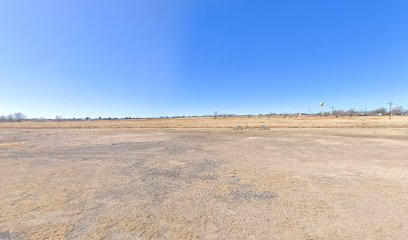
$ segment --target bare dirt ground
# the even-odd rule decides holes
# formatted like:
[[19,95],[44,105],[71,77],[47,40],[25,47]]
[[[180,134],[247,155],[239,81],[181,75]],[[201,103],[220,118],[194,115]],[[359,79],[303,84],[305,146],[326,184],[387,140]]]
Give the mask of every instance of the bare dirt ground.
[[308,128],[234,131],[230,129],[139,129],[135,128],[113,129],[38,129],[9,127],[0,129],[0,239],[406,239],[408,235],[408,128],[402,128]]

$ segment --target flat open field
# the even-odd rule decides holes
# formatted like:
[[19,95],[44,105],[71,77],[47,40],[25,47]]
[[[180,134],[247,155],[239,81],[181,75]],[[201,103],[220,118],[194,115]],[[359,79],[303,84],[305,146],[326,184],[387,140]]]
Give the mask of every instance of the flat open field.
[[273,128],[348,128],[352,127],[367,128],[408,128],[408,116],[393,116],[391,122],[388,116],[355,116],[351,117],[319,116],[278,116],[268,117],[264,116],[258,117],[259,116],[248,117],[236,116],[238,117],[203,118],[205,117],[195,118],[191,117],[187,118],[175,118],[159,119],[161,118],[147,119],[115,120],[72,121],[61,121],[35,122],[29,121],[9,123],[0,123],[0,128],[27,128],[32,129],[55,128],[233,128],[239,126],[246,128],[258,128],[263,125]]
[[198,129],[176,128],[137,128],[135,121],[107,121],[106,125],[97,122],[32,123],[28,122],[0,124],[0,239],[308,239],[406,239],[408,235],[408,133],[407,122],[402,117],[389,125],[384,119],[369,119],[371,125],[358,129],[359,123],[350,128],[342,125],[338,128],[324,128],[325,124],[336,127],[336,120],[325,120],[314,123],[320,128],[306,128],[313,122],[307,122],[299,128],[273,128],[269,131],[252,129],[243,131],[221,128]]

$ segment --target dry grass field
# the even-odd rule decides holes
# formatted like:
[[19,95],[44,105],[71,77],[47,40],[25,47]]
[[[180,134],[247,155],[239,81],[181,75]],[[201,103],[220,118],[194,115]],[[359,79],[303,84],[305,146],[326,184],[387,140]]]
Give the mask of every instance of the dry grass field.
[[[0,239],[305,239],[406,239],[408,235],[408,117],[395,117],[391,122],[385,117],[329,118],[281,118],[254,117],[250,118],[129,120],[107,121],[0,123]],[[246,126],[248,130],[232,130],[235,125]],[[259,125],[269,125],[270,130],[257,130]]]
[[206,118],[202,117],[198,118],[166,118],[119,120],[102,120],[80,121],[56,121],[38,122],[26,121],[22,122],[0,123],[0,128],[25,128],[29,129],[56,128],[233,128],[239,125],[245,128],[257,128],[260,126],[265,125],[271,128],[351,128],[357,127],[362,128],[386,128],[390,127],[397,128],[408,127],[408,116],[393,116],[391,122],[388,116],[355,116],[351,117],[319,116],[278,116],[268,117],[264,116],[246,117],[238,116],[236,117],[226,117],[214,118],[210,117]]

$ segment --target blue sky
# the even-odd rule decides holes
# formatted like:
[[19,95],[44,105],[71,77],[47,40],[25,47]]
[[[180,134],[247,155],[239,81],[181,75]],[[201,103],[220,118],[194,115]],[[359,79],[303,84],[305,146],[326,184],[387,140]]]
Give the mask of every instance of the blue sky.
[[284,0],[276,1],[162,0],[79,1],[45,0],[32,1],[6,0],[0,2],[0,115],[16,112],[26,113],[30,117],[54,117],[58,115],[66,117],[99,117],[202,115],[217,111],[221,113],[251,114],[280,112],[319,112],[318,102],[324,101],[328,107],[361,109],[383,107],[389,99],[408,108],[408,1],[352,1],[340,0],[304,1]]

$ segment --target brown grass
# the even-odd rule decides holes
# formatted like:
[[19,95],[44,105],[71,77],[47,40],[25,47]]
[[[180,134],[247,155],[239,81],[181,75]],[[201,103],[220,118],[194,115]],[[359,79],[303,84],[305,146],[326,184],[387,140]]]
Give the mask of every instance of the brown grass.
[[159,119],[143,119],[121,120],[104,120],[82,121],[65,121],[59,122],[55,121],[39,122],[28,121],[8,123],[0,123],[0,128],[18,128],[37,129],[60,128],[233,128],[239,125],[244,128],[258,128],[263,125],[273,128],[348,128],[352,127],[371,128],[399,128],[408,127],[408,116],[394,116],[391,121],[387,116],[369,116],[347,117],[337,117],[330,116],[326,117],[310,116],[299,116],[285,117],[281,116],[267,117],[234,117],[210,118],[181,118]]

